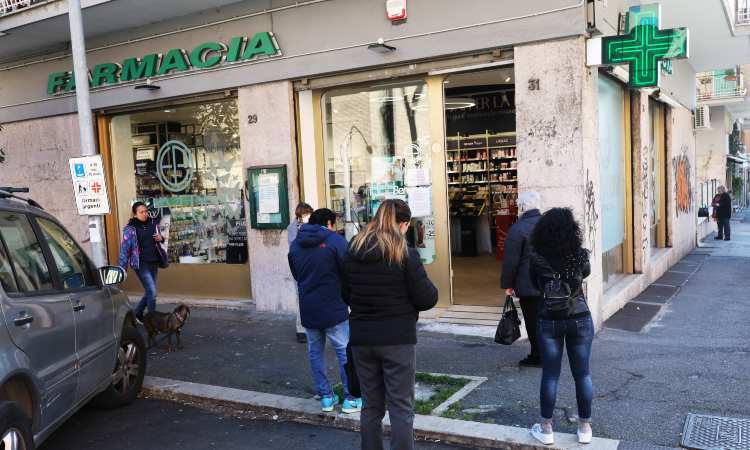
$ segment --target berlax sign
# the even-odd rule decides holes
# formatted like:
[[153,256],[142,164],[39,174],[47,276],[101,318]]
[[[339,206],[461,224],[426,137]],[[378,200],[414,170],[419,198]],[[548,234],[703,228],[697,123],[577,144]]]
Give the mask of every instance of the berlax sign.
[[[112,62],[97,64],[89,73],[89,83],[91,88],[158,77],[182,71],[197,69],[209,69],[224,64],[229,64],[267,57],[281,56],[281,52],[273,34],[269,32],[259,32],[250,38],[244,37],[234,37],[226,44],[222,42],[208,42],[198,45],[189,51],[181,48],[170,49],[166,54],[151,53],[142,57],[125,58],[121,63]],[[75,91],[75,78],[72,71],[50,73],[48,78],[47,93],[51,95]]]
[[658,87],[663,62],[675,59],[689,58],[688,28],[661,29],[661,16],[660,5],[655,4],[631,7],[628,14],[627,26],[628,34],[591,39],[587,42],[588,50],[588,65],[616,65],[627,64],[629,68],[629,85],[634,88]]

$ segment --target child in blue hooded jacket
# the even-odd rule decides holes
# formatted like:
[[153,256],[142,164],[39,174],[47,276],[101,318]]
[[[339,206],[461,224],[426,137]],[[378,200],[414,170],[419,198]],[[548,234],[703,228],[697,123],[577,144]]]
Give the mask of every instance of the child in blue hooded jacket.
[[326,376],[325,347],[326,338],[330,341],[336,352],[345,396],[341,412],[352,413],[361,411],[361,400],[350,395],[345,367],[347,360],[346,349],[349,339],[348,307],[344,300],[347,294],[343,290],[343,262],[348,250],[346,240],[334,231],[336,216],[334,212],[323,207],[313,212],[307,224],[302,225],[295,240],[291,244],[288,258],[291,272],[298,285],[300,315],[302,324],[307,334],[309,358],[316,389],[321,398],[321,407],[324,412],[331,412],[340,400],[333,392],[330,383]]

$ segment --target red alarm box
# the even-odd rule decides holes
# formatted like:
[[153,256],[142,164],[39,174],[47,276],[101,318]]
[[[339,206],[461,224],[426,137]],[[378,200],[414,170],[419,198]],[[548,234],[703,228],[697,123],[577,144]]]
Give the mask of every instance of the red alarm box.
[[386,2],[387,18],[392,22],[397,22],[404,21],[407,17],[407,13],[406,0],[387,0]]

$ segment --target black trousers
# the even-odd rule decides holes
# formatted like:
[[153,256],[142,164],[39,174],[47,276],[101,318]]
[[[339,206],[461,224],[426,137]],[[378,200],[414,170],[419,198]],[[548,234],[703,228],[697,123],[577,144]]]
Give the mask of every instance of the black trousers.
[[542,299],[539,297],[520,297],[520,304],[526,329],[531,347],[530,354],[532,358],[540,358],[540,354],[539,350],[537,333],[537,325]]
[[391,450],[414,450],[414,435],[413,431],[416,359],[415,345],[389,345],[387,346],[353,346],[352,349],[356,368],[360,381],[363,404],[361,415],[361,450],[383,450],[383,429],[382,422],[387,408],[391,424]]
[[718,218],[717,221],[718,229],[717,236],[718,238],[731,239],[731,234],[730,223],[731,219],[727,218]]

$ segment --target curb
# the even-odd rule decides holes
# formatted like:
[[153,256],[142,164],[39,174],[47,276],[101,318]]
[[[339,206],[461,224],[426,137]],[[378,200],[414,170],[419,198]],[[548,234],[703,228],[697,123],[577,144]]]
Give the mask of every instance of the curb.
[[[302,423],[354,430],[359,428],[359,414],[326,413],[321,412],[317,401],[313,400],[188,382],[155,377],[146,377],[143,386],[144,392],[158,398],[189,400],[199,401],[246,410],[250,409],[264,412],[283,413],[293,421]],[[555,433],[556,445],[546,446],[533,440],[526,429],[508,426],[464,421],[431,416],[415,415],[414,430],[418,438],[477,448],[520,450],[555,449],[617,450],[620,441],[608,439],[596,438],[588,445],[578,444],[576,435]],[[387,430],[389,424],[387,415],[384,421]]]
[[[158,302],[160,304],[177,305],[175,304],[183,303],[190,307],[209,308],[222,309],[238,311],[255,311],[255,304],[251,299],[241,300],[232,300],[210,299],[183,297],[159,297]],[[135,306],[139,301],[141,297],[134,295],[128,295],[131,305]]]

